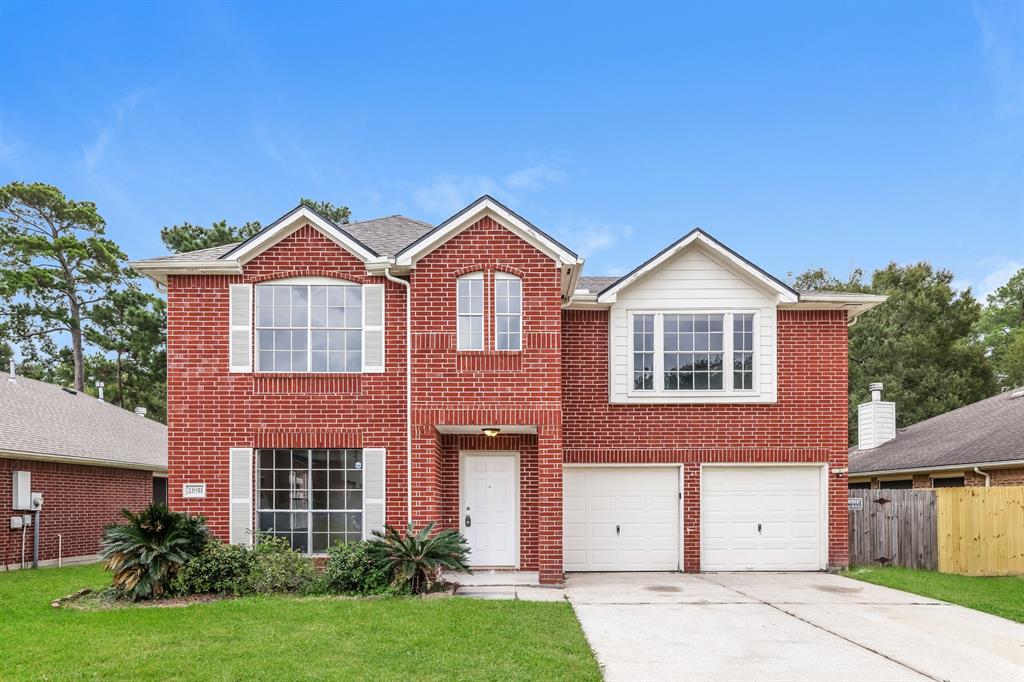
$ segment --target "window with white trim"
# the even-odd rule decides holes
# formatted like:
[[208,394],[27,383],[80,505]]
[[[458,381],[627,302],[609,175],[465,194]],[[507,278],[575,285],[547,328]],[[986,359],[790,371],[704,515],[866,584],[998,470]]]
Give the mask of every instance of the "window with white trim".
[[520,277],[499,271],[495,273],[495,346],[497,350],[517,351],[521,350],[522,312],[522,283]]
[[460,276],[457,281],[457,350],[483,350],[484,345],[483,322],[484,317],[483,310],[483,272],[478,272]]
[[667,312],[641,312],[631,314],[632,392],[660,394],[733,392],[754,391],[756,354],[755,345],[755,314],[743,312],[701,312],[697,313]]
[[259,532],[286,539],[293,549],[304,553],[323,554],[336,542],[354,542],[362,540],[363,508],[363,455],[360,449],[263,449],[257,451],[258,475],[257,512]]
[[256,342],[257,370],[263,372],[362,372],[363,291],[360,285],[269,284],[256,286]]

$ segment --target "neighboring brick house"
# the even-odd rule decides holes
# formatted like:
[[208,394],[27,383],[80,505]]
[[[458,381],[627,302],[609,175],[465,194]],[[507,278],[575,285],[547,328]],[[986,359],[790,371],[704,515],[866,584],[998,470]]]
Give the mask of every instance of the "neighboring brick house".
[[[846,565],[847,324],[884,297],[796,291],[696,229],[623,278],[582,278],[582,258],[486,195],[436,227],[399,216],[338,226],[301,205],[244,243],[132,263],[167,291],[170,500],[172,507],[205,514],[214,532],[234,542],[250,542],[254,530],[287,537],[295,547],[318,555],[333,541],[363,538],[376,527],[433,521],[466,534],[474,566],[537,571],[542,583],[559,583],[567,570],[818,570]],[[206,483],[205,498],[183,497],[185,485]]]
[[35,516],[20,497],[41,492],[44,502],[39,512],[39,565],[96,559],[103,529],[107,524],[121,520],[120,509],[139,511],[155,499],[166,500],[167,428],[163,424],[73,390],[10,374],[0,376],[0,507],[6,512],[0,537],[0,567],[21,567],[23,537],[26,562],[32,562],[34,527],[22,527],[25,515]]
[[873,400],[859,406],[858,445],[851,448],[849,455],[849,488],[854,489],[896,489],[977,486],[1024,486],[1024,388],[1005,392],[900,429],[896,429],[896,404],[881,400],[882,384],[871,384]]

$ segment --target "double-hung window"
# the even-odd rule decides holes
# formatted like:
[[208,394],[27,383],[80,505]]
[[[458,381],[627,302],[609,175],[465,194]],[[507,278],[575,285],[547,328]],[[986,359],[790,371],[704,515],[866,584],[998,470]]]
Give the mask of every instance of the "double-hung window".
[[361,372],[362,368],[363,293],[360,285],[328,285],[276,284],[256,286],[256,303],[257,369],[262,372]]
[[638,312],[631,315],[632,346],[631,392],[672,395],[683,392],[742,392],[755,390],[755,314],[742,312]]
[[336,542],[353,542],[363,539],[363,452],[358,449],[265,449],[257,451],[258,475],[258,530],[262,533],[284,538],[292,548],[303,553],[322,554]]
[[495,348],[500,351],[516,351],[521,350],[522,306],[522,283],[520,278],[504,272],[496,272],[495,277]]
[[484,318],[483,307],[484,296],[483,291],[483,273],[477,272],[462,276],[457,281],[457,350],[483,350],[484,344],[483,322]]

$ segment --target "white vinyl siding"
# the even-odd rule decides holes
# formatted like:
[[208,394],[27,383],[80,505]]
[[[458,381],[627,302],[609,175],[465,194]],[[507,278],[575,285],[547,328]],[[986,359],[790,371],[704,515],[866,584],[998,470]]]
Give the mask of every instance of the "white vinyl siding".
[[252,501],[253,497],[252,488],[252,468],[253,450],[249,448],[230,448],[229,456],[229,543],[234,544],[251,545],[253,539],[252,526]]
[[229,289],[229,372],[252,372],[252,284],[230,284]]
[[484,318],[484,286],[483,273],[477,272],[459,277],[456,282],[457,314],[457,350],[483,350],[484,338],[483,322]]
[[[776,295],[722,263],[703,248],[695,247],[680,253],[649,274],[620,291],[610,313],[610,403],[753,403],[774,402],[776,398],[776,342],[777,324]],[[755,360],[751,378],[752,388],[746,390],[666,391],[657,386],[664,383],[664,352],[654,353],[656,388],[648,390],[635,390],[636,368],[634,321],[636,314],[655,314],[654,335],[661,347],[664,333],[662,316],[666,314],[724,314],[734,317],[751,314],[754,328],[752,342]],[[731,385],[736,377],[730,362],[724,368],[724,381]],[[723,336],[724,345],[731,347],[734,340],[730,325],[726,324]]]

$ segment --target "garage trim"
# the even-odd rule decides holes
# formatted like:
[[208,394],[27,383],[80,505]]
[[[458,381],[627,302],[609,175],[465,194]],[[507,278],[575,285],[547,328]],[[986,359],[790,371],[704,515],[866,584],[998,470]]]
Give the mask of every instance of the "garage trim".
[[[563,463],[563,469],[568,468],[643,468],[678,469],[678,489],[679,493],[678,502],[678,535],[677,540],[678,546],[677,571],[682,571],[684,566],[685,544],[685,524],[684,511],[686,499],[684,484],[684,464],[680,463],[591,463],[577,462],[575,463]],[[563,545],[564,543],[564,524],[563,526]],[[563,501],[564,499],[564,483],[563,485]],[[563,512],[563,524],[564,522],[564,510]]]
[[[819,485],[821,498],[820,503],[819,562],[819,570],[827,570],[829,543],[829,481],[828,476],[829,464],[821,462],[774,462],[770,463],[748,462],[732,462],[728,463],[700,463],[700,490],[698,503],[700,512],[700,522],[698,526],[701,532],[701,548],[703,548],[703,528],[704,516],[703,512],[704,472],[706,468],[776,468],[785,467],[818,468],[820,473]],[[703,556],[701,556],[701,569],[703,573]]]

